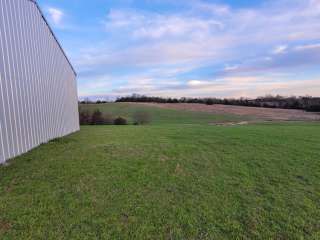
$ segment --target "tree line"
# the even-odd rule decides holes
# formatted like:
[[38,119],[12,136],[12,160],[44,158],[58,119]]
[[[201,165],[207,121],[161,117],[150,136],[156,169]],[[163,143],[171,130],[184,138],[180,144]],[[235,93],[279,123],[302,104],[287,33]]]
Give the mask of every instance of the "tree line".
[[278,95],[274,96],[270,95],[259,97],[255,99],[241,98],[222,98],[224,99],[216,98],[188,98],[184,97],[180,98],[171,98],[155,97],[151,97],[143,95],[134,94],[130,96],[121,97],[116,100],[116,102],[134,102],[157,103],[194,103],[211,105],[215,104],[232,105],[240,106],[259,107],[273,108],[292,109],[299,109],[314,112],[320,112],[320,97],[303,96],[295,97],[297,96],[285,97]]

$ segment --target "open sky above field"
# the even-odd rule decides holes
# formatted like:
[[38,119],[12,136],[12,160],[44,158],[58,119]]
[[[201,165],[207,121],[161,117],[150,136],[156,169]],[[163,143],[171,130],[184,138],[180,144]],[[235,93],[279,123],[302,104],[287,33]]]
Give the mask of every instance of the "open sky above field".
[[217,97],[251,97],[268,94],[297,95],[319,95],[320,89],[320,0],[258,0],[254,1],[244,0],[240,1],[232,0],[182,0],[119,0],[115,1],[95,0],[38,0],[39,3],[79,74],[79,97],[94,96],[106,96],[111,97],[135,93],[162,96]]

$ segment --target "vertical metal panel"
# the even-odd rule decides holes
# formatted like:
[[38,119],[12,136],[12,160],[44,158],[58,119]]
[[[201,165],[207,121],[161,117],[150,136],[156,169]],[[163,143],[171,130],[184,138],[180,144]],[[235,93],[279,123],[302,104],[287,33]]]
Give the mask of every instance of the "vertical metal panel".
[[1,41],[2,46],[1,47],[3,60],[2,65],[3,63],[3,76],[2,80],[4,89],[4,96],[5,94],[4,103],[4,108],[5,114],[8,130],[8,137],[7,141],[8,147],[8,157],[11,157],[15,155],[15,150],[17,147],[15,141],[16,136],[15,127],[15,122],[14,124],[15,118],[13,111],[14,102],[12,95],[12,83],[11,78],[12,78],[11,74],[10,57],[11,55],[8,50],[8,42],[7,35],[9,34],[7,30],[8,29],[7,16],[7,10],[4,3],[5,0],[1,0],[0,11],[1,9],[1,14],[0,27],[1,31],[0,35]]
[[25,152],[52,139],[66,135],[79,130],[76,83],[76,75],[70,63],[56,39],[35,2],[30,0],[0,0],[0,163]]
[[0,158],[0,162],[4,162],[5,159],[9,157],[10,153],[9,152],[9,141],[8,128],[9,124],[7,124],[8,118],[6,108],[7,104],[5,103],[6,101],[6,93],[5,95],[6,89],[5,79],[4,58],[4,44],[2,44],[3,40],[2,36],[3,36],[2,30],[3,28],[2,10],[0,5],[0,133],[1,139]]
[[[19,143],[20,149],[18,153],[20,153],[26,151],[25,146],[25,141],[26,137],[25,130],[25,120],[23,116],[25,115],[25,110],[23,102],[24,94],[22,87],[22,81],[20,81],[20,80],[22,76],[22,62],[20,57],[19,54],[21,50],[20,38],[19,33],[18,21],[14,21],[11,17],[10,21],[12,28],[12,35],[14,36],[12,39],[11,44],[13,47],[13,58],[15,78],[16,87],[17,107],[19,118],[18,116],[19,126]],[[18,3],[14,1],[10,1],[9,6],[11,12],[13,12],[14,16],[12,17],[17,18],[16,11],[12,10],[17,8],[14,5]]]
[[18,46],[18,51],[21,55],[19,68],[20,72],[19,81],[20,85],[21,95],[23,103],[22,103],[24,111],[23,111],[24,133],[24,137],[23,152],[27,151],[31,145],[31,137],[30,116],[30,112],[29,87],[27,83],[27,75],[28,77],[27,70],[28,72],[26,61],[27,57],[26,46],[26,34],[23,27],[24,25],[22,14],[23,14],[21,1],[16,1],[17,6],[15,7],[15,11],[16,25],[17,23],[16,29],[18,32],[17,36],[18,40],[17,48]]
[[26,109],[27,114],[25,117],[27,122],[27,126],[29,133],[29,140],[27,143],[27,148],[29,149],[35,145],[35,140],[34,119],[35,115],[34,114],[34,106],[32,102],[32,88],[31,81],[33,75],[30,67],[31,63],[31,56],[32,54],[30,50],[29,44],[31,40],[29,34],[30,33],[28,24],[27,20],[28,20],[26,12],[27,6],[27,1],[19,1],[20,5],[17,9],[19,12],[20,18],[17,19],[21,21],[20,31],[21,29],[22,36],[23,54],[22,56],[24,64],[24,77],[22,80],[24,87],[24,91],[26,92],[26,96],[25,100],[27,107],[27,111]]
[[12,60],[11,65],[13,69],[12,73],[12,80],[14,85],[14,89],[13,93],[15,98],[16,123],[17,135],[17,140],[18,148],[15,154],[21,154],[24,150],[24,138],[25,140],[24,131],[24,121],[23,114],[24,116],[22,93],[20,77],[21,79],[21,59],[19,55],[20,44],[18,34],[19,29],[18,28],[16,19],[16,11],[13,11],[16,9],[15,4],[18,2],[14,1],[8,1],[8,11],[12,13],[12,17],[8,18],[8,24],[10,32],[9,37],[10,35],[10,40]]

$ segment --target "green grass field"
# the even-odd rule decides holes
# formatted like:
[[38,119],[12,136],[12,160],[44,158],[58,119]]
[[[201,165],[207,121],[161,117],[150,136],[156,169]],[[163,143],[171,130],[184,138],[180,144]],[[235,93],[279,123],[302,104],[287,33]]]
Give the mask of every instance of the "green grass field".
[[[53,141],[11,161],[9,165],[0,167],[0,239],[194,239],[320,239],[320,123],[285,123],[259,124],[227,127],[209,125],[212,121],[233,120],[233,116],[218,116],[153,108],[144,108],[153,115],[153,124],[146,126],[85,126],[79,132],[67,137]],[[104,111],[129,117],[138,107],[121,104],[100,105]]]
[[163,109],[155,107],[146,106],[127,103],[120,103],[114,104],[98,104],[81,105],[79,110],[88,110],[92,112],[97,109],[98,109],[104,113],[108,113],[113,115],[115,117],[121,116],[127,118],[131,124],[132,122],[132,117],[136,111],[143,111],[148,112],[151,116],[151,125],[168,124],[206,124],[211,123],[218,122],[239,121],[243,119],[238,116],[234,115],[215,115],[203,112],[182,111],[167,109]]

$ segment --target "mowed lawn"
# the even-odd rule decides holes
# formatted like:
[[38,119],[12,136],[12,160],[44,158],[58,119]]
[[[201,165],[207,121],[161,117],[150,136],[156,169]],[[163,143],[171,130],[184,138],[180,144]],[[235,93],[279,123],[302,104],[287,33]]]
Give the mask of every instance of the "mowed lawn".
[[[320,239],[320,123],[281,123],[234,126],[214,126],[207,123],[223,119],[232,120],[231,116],[196,115],[192,113],[158,109],[145,109],[153,115],[153,124],[146,126],[83,126],[81,131],[64,138],[53,141],[11,161],[9,165],[0,167],[0,239],[167,239]],[[101,106],[107,111],[120,113],[117,104]],[[119,107],[130,109],[130,105],[122,104]]]

